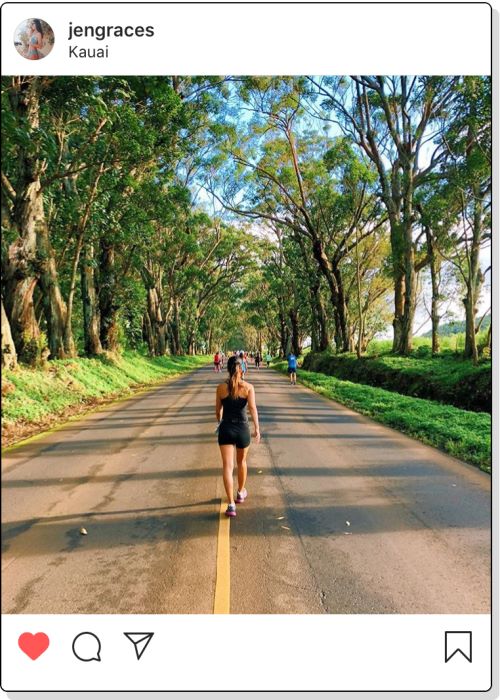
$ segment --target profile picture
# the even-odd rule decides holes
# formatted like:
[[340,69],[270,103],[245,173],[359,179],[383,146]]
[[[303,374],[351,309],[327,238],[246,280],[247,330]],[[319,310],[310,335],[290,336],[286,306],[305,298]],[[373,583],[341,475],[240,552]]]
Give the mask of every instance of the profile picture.
[[20,23],[16,29],[14,36],[14,45],[19,54],[29,60],[39,60],[45,58],[51,51],[54,45],[54,33],[50,25],[42,19],[36,18],[29,18]]

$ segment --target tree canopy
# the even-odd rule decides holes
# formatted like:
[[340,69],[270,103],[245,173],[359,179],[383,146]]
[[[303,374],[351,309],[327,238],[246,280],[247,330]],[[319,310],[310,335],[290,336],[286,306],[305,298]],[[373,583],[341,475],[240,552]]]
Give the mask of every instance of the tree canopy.
[[490,274],[488,256],[491,239],[491,81],[484,76],[214,77],[62,77],[24,76],[2,78],[4,138],[2,185],[2,364],[98,354],[144,345],[152,355],[212,352],[242,347],[279,354],[300,353],[305,343],[320,351],[365,353],[369,341],[392,326],[394,354],[411,353],[416,314],[427,316],[432,326],[433,352],[439,352],[439,323],[446,320],[445,300],[459,297],[466,330],[465,356],[478,360],[479,306]]

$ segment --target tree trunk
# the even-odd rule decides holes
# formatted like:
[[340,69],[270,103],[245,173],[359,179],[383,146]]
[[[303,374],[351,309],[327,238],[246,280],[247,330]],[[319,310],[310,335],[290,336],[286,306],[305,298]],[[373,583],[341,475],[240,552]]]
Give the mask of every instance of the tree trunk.
[[[59,286],[55,259],[42,209],[40,217],[37,223],[37,247],[40,272],[40,288],[42,292],[44,313],[47,325],[48,344],[50,351],[51,357],[61,359],[74,354],[75,350],[73,338],[69,338],[68,349],[65,345],[65,331],[67,320],[67,308],[62,296]],[[41,200],[40,205],[44,206]]]
[[479,187],[475,186],[472,188],[473,200],[473,213],[472,236],[468,258],[467,283],[467,291],[464,303],[466,316],[465,325],[465,343],[464,356],[473,360],[475,364],[478,360],[478,354],[476,338],[476,318],[477,310],[476,306],[478,301],[482,284],[482,276],[479,262],[480,246],[482,237],[483,215],[483,200],[480,193]]
[[289,310],[289,314],[291,326],[291,344],[293,353],[298,357],[301,353],[301,345],[299,331],[298,318],[298,314],[296,308]]
[[83,244],[83,231],[81,231],[78,236],[72,265],[72,269],[70,281],[70,287],[68,295],[66,319],[66,323],[64,331],[64,344],[67,354],[73,358],[76,354],[76,350],[73,337],[72,326],[72,317],[75,291],[76,291],[78,267]]
[[[97,195],[99,181],[104,171],[104,163],[101,163],[94,177],[92,185],[88,194],[86,203],[78,224],[75,250],[73,260],[67,304],[66,322],[64,332],[64,344],[67,355],[72,357],[76,355],[76,352],[72,329],[72,320],[75,290],[76,291],[78,267],[83,247],[85,231],[89,220],[92,207]],[[82,292],[84,291],[82,286]]]
[[[357,352],[358,337],[356,337],[357,325],[355,322],[349,325],[349,353],[353,353]],[[361,349],[363,344],[362,341],[362,336],[361,339]],[[363,352],[362,348],[361,353]]]
[[404,246],[401,222],[397,216],[389,210],[388,202],[384,201],[389,211],[390,233],[392,265],[392,269],[394,289],[394,308],[393,331],[393,352],[399,355],[402,351],[404,330],[404,310],[405,288],[405,265]]
[[84,345],[85,353],[90,356],[95,356],[102,354],[103,350],[100,338],[100,321],[98,301],[95,285],[94,254],[94,249],[92,244],[88,244],[85,248],[81,266],[81,284],[83,308],[83,319]]
[[149,317],[153,341],[153,354],[156,356],[162,356],[166,354],[166,325],[161,306],[161,300],[158,291],[154,286],[147,289],[147,312]]
[[12,110],[21,128],[27,127],[27,144],[19,147],[18,191],[14,192],[6,177],[7,190],[14,203],[12,213],[13,225],[19,233],[19,238],[10,248],[7,269],[6,301],[11,319],[12,329],[15,342],[19,340],[18,351],[22,349],[24,342],[30,338],[40,336],[33,310],[33,294],[38,278],[43,297],[43,306],[47,324],[48,342],[51,356],[55,358],[65,357],[64,332],[66,321],[66,306],[60,292],[56,267],[45,218],[41,177],[45,168],[45,162],[40,144],[40,96],[44,79],[40,77],[14,78],[12,88],[8,93]]
[[342,275],[340,268],[336,265],[332,266],[337,288],[337,307],[338,321],[340,336],[341,352],[348,352],[349,348],[348,317],[348,313],[347,304],[345,296]]
[[279,313],[280,327],[280,354],[282,357],[286,357],[287,353],[289,338],[289,333],[284,314],[281,309]]
[[335,329],[334,336],[337,352],[347,352],[349,345],[347,326],[347,311],[343,289],[341,273],[338,264],[334,266],[327,257],[324,251],[320,240],[317,237],[313,242],[312,246],[314,257],[327,283],[330,294],[331,303],[333,308]]
[[432,355],[438,354],[440,349],[439,332],[439,324],[440,320],[439,311],[440,279],[440,261],[437,255],[431,230],[429,226],[425,226],[426,239],[427,243],[427,252],[429,260],[431,279],[432,296],[431,301],[432,346]]
[[[9,247],[6,267],[4,300],[17,353],[21,355],[25,343],[31,339],[40,337],[40,330],[34,313],[33,294],[38,280],[37,263],[37,223],[40,217],[43,221],[43,202],[40,180],[41,165],[39,152],[31,146],[20,148],[19,157],[18,188],[15,192],[9,182],[7,189],[10,193],[12,203],[12,226],[20,237]],[[8,94],[13,114],[21,125],[28,124],[27,141],[32,133],[39,128],[39,111],[41,84],[41,77],[28,78],[16,77]]]
[[467,294],[463,301],[465,308],[465,342],[464,357],[472,359],[475,364],[478,360],[478,355],[475,330],[475,319],[476,313],[474,293],[470,286],[468,284]]
[[149,313],[146,311],[143,315],[143,336],[147,343],[150,357],[155,355],[155,345],[154,336]]
[[320,301],[321,305],[320,307],[321,313],[318,314],[319,326],[319,346],[318,348],[319,352],[323,352],[330,348],[331,344],[330,333],[329,334],[328,322],[322,300],[320,296]]
[[[17,352],[21,356],[26,342],[33,338],[38,338],[40,335],[40,329],[34,313],[33,293],[37,283],[37,278],[27,274],[26,276],[17,277],[8,279],[6,285],[6,308],[11,320],[11,332]],[[23,267],[25,270],[25,261],[16,267],[15,274],[23,274]],[[13,245],[9,251],[9,258],[11,255]]]
[[328,325],[328,321],[321,292],[321,287],[319,277],[311,286],[311,311],[314,327],[311,336],[313,352],[322,352],[326,350],[330,347],[330,341]]
[[173,303],[173,319],[171,325],[172,354],[177,355],[181,355],[183,351],[180,338],[180,318],[179,301],[177,297],[175,297]]
[[357,356],[360,360],[362,353],[362,345],[364,333],[364,320],[361,296],[361,278],[358,243],[358,231],[356,230],[355,252],[356,262],[356,286],[357,294],[358,316],[358,341],[356,347]]
[[113,352],[118,349],[118,332],[117,315],[119,307],[116,296],[116,284],[115,253],[114,244],[102,237],[100,244],[101,250],[99,273],[99,297],[100,319],[100,338],[103,349]]
[[17,365],[17,355],[15,345],[12,337],[10,323],[4,308],[3,299],[1,301],[1,352],[2,356],[1,361],[1,365],[2,369],[14,369]]
[[195,313],[194,318],[190,319],[188,337],[188,355],[196,355],[196,342],[199,323],[199,310],[197,309]]
[[411,167],[407,167],[404,180],[405,184],[404,189],[403,221],[404,243],[405,282],[404,305],[402,335],[400,349],[400,353],[407,356],[412,350],[413,329],[416,306],[417,286],[417,276],[415,266],[415,248],[412,236],[413,206],[413,183]]

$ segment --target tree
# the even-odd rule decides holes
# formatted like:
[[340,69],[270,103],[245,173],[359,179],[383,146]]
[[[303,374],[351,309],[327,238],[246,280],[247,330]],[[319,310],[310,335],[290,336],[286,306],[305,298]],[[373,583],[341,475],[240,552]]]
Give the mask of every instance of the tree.
[[1,305],[1,355],[2,353],[1,363],[2,369],[14,369],[17,365],[17,355],[15,345],[12,336],[9,321],[4,308],[3,300],[2,298]]
[[489,77],[467,76],[461,80],[452,120],[443,140],[447,148],[447,174],[455,195],[455,199],[460,218],[460,224],[454,236],[457,251],[452,260],[463,280],[465,288],[463,302],[465,310],[465,344],[464,355],[477,363],[478,357],[476,338],[476,322],[477,306],[485,273],[481,268],[480,253],[482,247],[491,243],[491,81]]
[[414,221],[414,194],[419,186],[444,157],[444,151],[438,145],[425,168],[421,164],[421,153],[424,145],[433,139],[429,132],[434,122],[450,107],[455,95],[456,78],[393,76],[352,76],[350,83],[343,78],[326,78],[319,82],[311,77],[311,83],[315,88],[324,108],[334,113],[326,118],[340,125],[343,130],[363,151],[374,164],[378,173],[381,197],[388,214],[390,226],[394,285],[394,329],[393,352],[408,354],[412,346],[413,323],[416,305],[416,285],[417,273],[427,262],[426,256],[418,261],[413,233]]

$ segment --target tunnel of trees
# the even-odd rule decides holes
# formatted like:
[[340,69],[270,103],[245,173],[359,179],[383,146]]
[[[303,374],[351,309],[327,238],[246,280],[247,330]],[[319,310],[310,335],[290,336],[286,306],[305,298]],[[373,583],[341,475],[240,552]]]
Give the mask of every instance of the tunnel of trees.
[[477,76],[224,77],[23,77],[3,78],[2,259],[2,366],[110,352],[144,346],[151,355],[203,353],[238,347],[268,349],[272,354],[299,353],[307,339],[313,350],[364,354],[371,339],[392,328],[392,353],[409,355],[419,316],[427,315],[432,328],[432,354],[440,351],[439,327],[451,307],[465,322],[464,356],[476,361],[491,341],[491,331],[482,346],[477,337],[487,312],[480,308],[490,276],[491,210],[491,79]]

